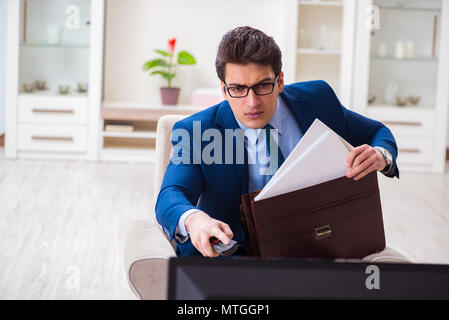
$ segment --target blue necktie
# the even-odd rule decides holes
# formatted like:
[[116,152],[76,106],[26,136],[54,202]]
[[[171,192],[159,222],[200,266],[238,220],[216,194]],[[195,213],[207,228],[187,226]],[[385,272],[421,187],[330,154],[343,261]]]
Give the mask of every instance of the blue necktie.
[[[274,175],[277,170],[282,164],[285,160],[281,151],[278,145],[273,137],[270,132],[271,131],[269,130],[274,128],[269,124],[267,124],[263,129],[265,130],[266,138],[266,146],[267,156],[270,160],[270,164],[271,174]],[[277,152],[271,152],[271,148],[276,148]],[[276,153],[277,153],[277,157],[276,158]]]

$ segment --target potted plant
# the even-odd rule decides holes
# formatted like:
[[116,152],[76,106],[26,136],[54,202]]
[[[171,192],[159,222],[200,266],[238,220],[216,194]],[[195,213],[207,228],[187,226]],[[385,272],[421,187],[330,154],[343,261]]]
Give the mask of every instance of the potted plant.
[[168,51],[157,49],[153,51],[161,55],[161,57],[146,62],[143,66],[144,71],[154,70],[149,75],[159,75],[167,80],[167,87],[160,87],[162,100],[164,105],[176,105],[179,97],[180,88],[171,86],[172,80],[176,75],[178,65],[192,65],[196,64],[196,60],[191,54],[186,51],[180,51],[177,56],[175,61],[175,50],[176,38],[168,39]]

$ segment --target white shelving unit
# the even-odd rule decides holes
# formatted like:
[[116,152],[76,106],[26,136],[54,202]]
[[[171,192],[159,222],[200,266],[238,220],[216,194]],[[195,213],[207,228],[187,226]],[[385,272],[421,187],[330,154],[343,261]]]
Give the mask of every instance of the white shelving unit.
[[[153,162],[155,158],[155,145],[157,121],[161,116],[169,114],[180,114],[191,115],[204,109],[204,108],[188,105],[164,106],[166,105],[149,105],[126,102],[103,102],[100,127],[103,128],[101,132],[101,147],[99,157],[101,161]],[[124,123],[122,122],[130,123],[133,127],[133,131],[129,132],[113,131],[103,130],[107,124]]]
[[301,5],[322,6],[335,6],[339,7],[344,5],[344,1],[334,0],[298,0],[298,3]]
[[341,55],[341,51],[339,50],[328,50],[312,48],[298,48],[297,50],[297,54],[308,55],[306,54],[315,55],[337,55],[337,56]]
[[[424,0],[399,1],[361,0],[358,5],[358,13],[355,64],[356,73],[354,81],[353,98],[356,111],[381,121],[389,127],[396,139],[399,151],[398,164],[402,171],[435,172],[444,172],[445,162],[449,92],[449,0]],[[409,97],[420,97],[415,105],[409,102]],[[367,28],[366,21],[373,20],[372,28]]]
[[156,137],[156,132],[154,131],[144,131],[124,132],[104,131],[102,133],[103,138],[104,137],[126,138],[147,139],[155,139]]
[[294,74],[294,81],[324,80],[330,84],[344,105],[350,107],[352,103],[351,98],[353,71],[354,32],[355,24],[356,4],[355,0],[334,1],[330,0],[296,0],[289,2],[288,8],[286,29],[290,35],[290,42],[297,44],[292,53],[296,58],[288,61],[289,71]]
[[[25,158],[41,158],[97,160],[99,137],[98,121],[101,108],[103,52],[104,0],[63,0],[59,1],[47,0],[35,1],[19,0],[8,0],[7,5],[7,91],[6,129],[5,154],[8,159]],[[38,79],[46,82],[46,89],[25,92],[24,84],[33,85]],[[72,89],[66,94],[61,94],[57,88],[61,85],[69,85]],[[87,92],[78,92],[77,83],[87,85]]]

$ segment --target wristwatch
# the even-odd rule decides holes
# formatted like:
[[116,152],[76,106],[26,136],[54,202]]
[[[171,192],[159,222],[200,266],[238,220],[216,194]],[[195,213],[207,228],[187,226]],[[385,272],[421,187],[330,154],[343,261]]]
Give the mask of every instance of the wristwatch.
[[373,148],[377,150],[381,153],[387,164],[384,169],[385,169],[391,166],[393,159],[391,153],[386,149],[382,147],[378,146],[377,146]]

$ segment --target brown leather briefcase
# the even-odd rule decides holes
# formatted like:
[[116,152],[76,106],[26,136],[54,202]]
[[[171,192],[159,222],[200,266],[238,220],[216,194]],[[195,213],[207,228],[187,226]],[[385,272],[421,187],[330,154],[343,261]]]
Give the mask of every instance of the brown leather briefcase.
[[377,176],[377,172],[373,172],[357,181],[343,177],[332,180],[309,187],[258,201],[253,200],[260,191],[242,195],[241,218],[246,234],[246,243],[248,255],[264,257],[303,257],[326,258],[361,258],[385,248],[385,238]]

